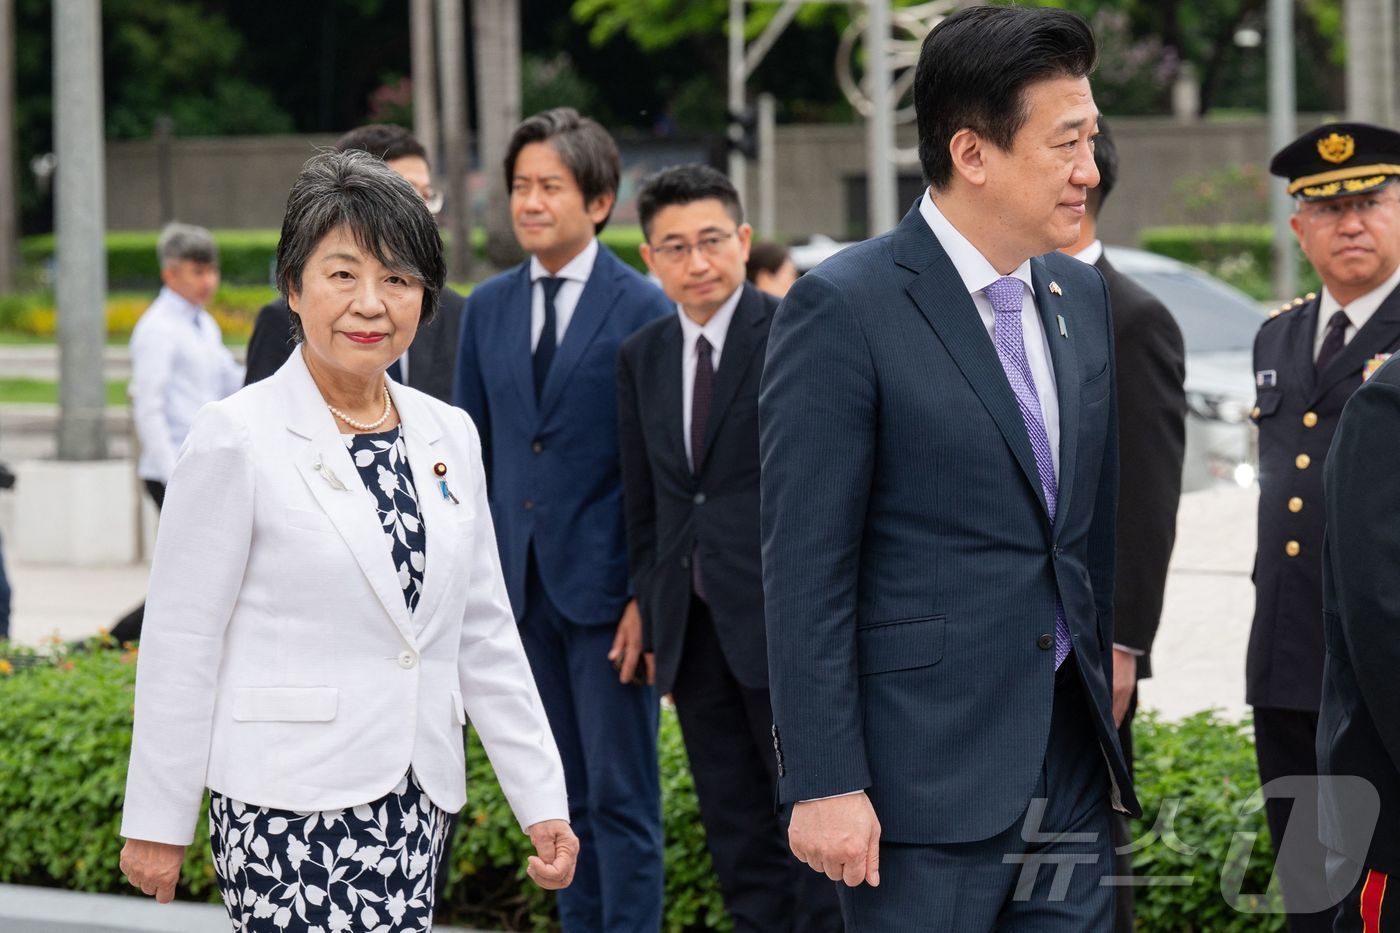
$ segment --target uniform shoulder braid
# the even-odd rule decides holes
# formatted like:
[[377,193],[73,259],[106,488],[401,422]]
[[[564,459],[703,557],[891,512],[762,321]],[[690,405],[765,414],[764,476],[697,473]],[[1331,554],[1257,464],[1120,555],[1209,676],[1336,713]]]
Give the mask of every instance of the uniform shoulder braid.
[[1309,292],[1304,296],[1295,298],[1273,309],[1268,312],[1268,319],[1272,320],[1290,311],[1300,308],[1317,299],[1317,293],[1313,292]]

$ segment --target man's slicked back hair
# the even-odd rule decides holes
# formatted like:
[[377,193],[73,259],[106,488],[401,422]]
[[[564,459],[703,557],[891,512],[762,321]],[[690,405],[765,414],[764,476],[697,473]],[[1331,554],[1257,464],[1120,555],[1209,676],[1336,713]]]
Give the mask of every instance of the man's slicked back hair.
[[1061,77],[1086,78],[1095,66],[1097,54],[1093,33],[1082,17],[1064,10],[1010,6],[975,6],[960,11],[939,23],[924,39],[916,71],[914,95],[918,132],[918,151],[923,173],[935,190],[944,190],[954,175],[949,143],[957,132],[968,128],[1003,151],[1011,150],[1015,137],[1030,116],[1024,93],[1033,82]]
[[[615,141],[603,127],[591,118],[581,116],[574,108],[562,107],[540,112],[524,120],[513,132],[503,164],[507,191],[513,188],[516,161],[522,149],[532,143],[549,143],[572,174],[581,191],[586,206],[602,195],[616,195],[620,184],[621,160]],[[612,210],[595,227],[595,234],[604,230]]]
[[666,207],[689,204],[697,201],[713,199],[720,202],[736,225],[743,224],[743,212],[737,190],[724,174],[707,165],[696,163],[665,168],[648,177],[642,183],[637,194],[639,219],[645,236],[649,241],[652,222],[657,214]]
[[420,141],[405,128],[394,124],[369,124],[352,130],[343,135],[332,146],[338,152],[355,150],[368,152],[387,162],[403,158],[416,156],[431,164],[427,151]]

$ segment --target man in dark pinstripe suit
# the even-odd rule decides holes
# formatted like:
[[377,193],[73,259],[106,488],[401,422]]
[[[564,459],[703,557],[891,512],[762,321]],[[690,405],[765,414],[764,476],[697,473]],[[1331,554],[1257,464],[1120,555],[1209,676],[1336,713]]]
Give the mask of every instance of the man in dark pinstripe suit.
[[1114,727],[1110,700],[1117,452],[1112,329],[1105,283],[1095,268],[1050,251],[1077,240],[1088,189],[1100,180],[1092,155],[1098,115],[1087,80],[1097,52],[1085,21],[1060,10],[977,6],[945,19],[925,40],[914,83],[921,159],[930,188],[895,230],[841,253],[797,281],[773,322],[760,400],[764,587],[780,800],[792,807],[789,841],[798,858],[837,881],[849,931],[1105,930],[1112,923],[1110,812],[1138,810]]

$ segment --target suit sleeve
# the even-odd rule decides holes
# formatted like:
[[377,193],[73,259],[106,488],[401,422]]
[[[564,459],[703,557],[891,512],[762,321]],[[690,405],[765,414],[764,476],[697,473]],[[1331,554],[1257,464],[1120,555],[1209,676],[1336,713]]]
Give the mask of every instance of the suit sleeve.
[[779,798],[784,803],[836,795],[870,786],[859,697],[856,633],[857,588],[863,532],[873,473],[878,415],[875,370],[865,337],[845,295],[833,284],[811,273],[796,282],[772,323],[760,396],[761,520],[763,574],[771,692],[779,766]]
[[1370,382],[1357,391],[1346,405],[1325,468],[1325,494],[1329,549],[1341,624],[1355,678],[1391,762],[1400,769],[1400,721],[1394,714],[1400,704],[1400,576],[1393,571],[1400,563],[1400,523],[1393,519],[1400,511],[1400,487],[1395,468],[1395,438],[1400,432],[1400,388],[1387,383]]
[[473,305],[478,297],[474,294],[467,301],[460,325],[460,336],[456,357],[453,404],[463,409],[471,419],[478,433],[487,484],[489,489],[492,468],[491,427],[478,350]]
[[1103,309],[1110,371],[1109,406],[1106,435],[1094,505],[1094,512],[1087,541],[1087,565],[1094,596],[1100,635],[1104,645],[1101,658],[1102,668],[1106,675],[1112,670],[1112,645],[1114,641],[1114,595],[1116,560],[1116,529],[1119,483],[1118,378],[1107,284],[1103,286]]
[[289,309],[284,300],[279,299],[264,306],[257,315],[246,352],[246,366],[243,385],[250,385],[272,375],[289,358],[291,347]]
[[1165,308],[1155,300],[1135,312],[1129,325],[1120,331],[1116,348],[1121,476],[1118,507],[1118,560],[1114,598],[1114,638],[1117,643],[1148,655],[1151,651],[1161,613],[1169,563],[1174,543],[1185,446],[1184,347],[1180,330]]
[[[502,789],[522,829],[544,820],[569,818],[562,762],[525,654],[504,582],[482,469],[476,469],[470,494],[475,508],[474,539],[470,542],[471,564],[459,655],[459,680],[467,714],[480,737]],[[464,427],[470,436],[476,433],[468,421]]]
[[191,843],[205,785],[217,680],[224,647],[224,635],[242,586],[253,533],[254,497],[253,471],[245,428],[215,404],[204,407],[196,417],[170,479],[154,553],[137,670],[134,725],[121,832],[124,837],[181,845]]
[[161,477],[170,477],[174,468],[178,449],[171,436],[166,410],[166,390],[171,379],[174,362],[174,343],[157,329],[139,329],[131,339],[132,374],[128,389],[134,423],[141,446]]
[[630,574],[642,617],[644,651],[654,651],[649,584],[649,573],[655,562],[656,548],[656,513],[652,473],[638,403],[639,392],[632,363],[629,359],[628,345],[624,345],[618,356],[617,381],[620,455]]

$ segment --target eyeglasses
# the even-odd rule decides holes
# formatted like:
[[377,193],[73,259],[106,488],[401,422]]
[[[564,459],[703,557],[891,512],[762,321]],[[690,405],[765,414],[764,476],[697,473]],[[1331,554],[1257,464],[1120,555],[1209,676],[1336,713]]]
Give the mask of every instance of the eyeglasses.
[[1348,213],[1354,211],[1360,220],[1364,221],[1374,216],[1385,206],[1392,206],[1397,203],[1396,198],[1388,195],[1384,196],[1378,194],[1373,196],[1332,201],[1311,202],[1300,206],[1300,211],[1315,221],[1329,225],[1338,223]]
[[737,230],[721,234],[711,234],[701,238],[694,244],[674,243],[651,248],[651,252],[659,261],[673,265],[688,259],[692,251],[697,249],[707,258],[714,258],[721,254],[727,244],[735,235]]

